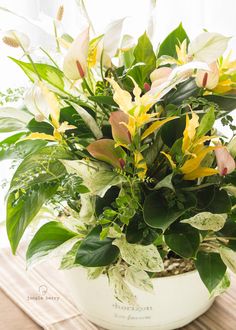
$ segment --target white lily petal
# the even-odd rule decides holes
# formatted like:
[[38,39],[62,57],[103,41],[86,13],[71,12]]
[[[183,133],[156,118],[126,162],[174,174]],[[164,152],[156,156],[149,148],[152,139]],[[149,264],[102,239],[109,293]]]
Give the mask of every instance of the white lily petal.
[[124,21],[127,18],[123,18],[118,20],[117,20],[108,25],[108,26],[105,33],[103,43],[104,52],[111,57],[113,57],[116,53],[120,45],[120,43],[122,32]]
[[196,37],[189,45],[188,49],[189,55],[194,57],[194,59],[199,61],[203,61],[209,64],[217,60],[225,51],[227,47],[230,38],[217,33],[203,32],[203,33]]
[[75,80],[79,79],[86,75],[87,69],[87,62],[89,46],[89,28],[86,28],[73,42],[70,47],[67,54],[64,59],[63,67],[63,71],[66,76],[70,79]]

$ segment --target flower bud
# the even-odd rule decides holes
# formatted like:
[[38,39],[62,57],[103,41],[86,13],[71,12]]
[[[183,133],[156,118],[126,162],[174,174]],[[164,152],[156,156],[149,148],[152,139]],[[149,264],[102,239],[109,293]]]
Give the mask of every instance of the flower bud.
[[216,159],[217,161],[217,165],[219,172],[220,175],[223,176],[229,174],[235,170],[235,161],[227,149],[227,148],[222,146],[222,148],[219,148],[215,150]]
[[172,73],[172,69],[168,67],[164,67],[156,69],[151,73],[150,78],[151,82],[152,80],[152,87],[156,87],[160,85],[166,81],[171,73]]
[[11,47],[16,48],[21,47],[25,49],[26,50],[29,48],[30,44],[30,40],[27,35],[21,32],[14,30],[10,30],[6,32],[2,40],[3,40],[4,43]]

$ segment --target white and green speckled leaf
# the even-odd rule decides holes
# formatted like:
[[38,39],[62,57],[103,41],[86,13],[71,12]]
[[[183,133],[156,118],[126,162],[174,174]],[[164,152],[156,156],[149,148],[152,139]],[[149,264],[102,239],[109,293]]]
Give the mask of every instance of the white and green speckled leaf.
[[181,222],[184,223],[190,224],[191,226],[200,230],[209,230],[218,231],[223,228],[224,225],[227,218],[227,214],[215,214],[208,212],[202,212],[190,218],[182,220]]
[[153,244],[145,246],[136,244],[131,244],[126,241],[125,237],[120,238],[115,240],[113,244],[117,246],[120,250],[121,257],[130,265],[135,266],[141,270],[152,272],[158,272],[163,271],[164,267],[163,261],[157,249]]
[[153,292],[153,285],[151,279],[145,271],[141,270],[135,266],[131,266],[126,270],[125,275],[125,279],[128,283],[137,288],[151,293]]
[[91,280],[98,278],[103,272],[105,269],[105,267],[89,267],[87,268],[88,274],[88,278]]
[[111,287],[113,288],[115,297],[120,301],[124,303],[128,303],[130,305],[137,305],[136,297],[135,296],[125,282],[123,276],[122,277],[121,272],[123,269],[118,266],[114,266],[109,269],[108,274],[109,279]]
[[230,278],[227,273],[228,272],[226,272],[223,278],[219,284],[217,286],[212,292],[210,298],[213,298],[218,296],[225,292],[230,286]]
[[221,258],[224,263],[232,272],[236,273],[236,252],[225,246],[221,246],[220,250],[220,254]]

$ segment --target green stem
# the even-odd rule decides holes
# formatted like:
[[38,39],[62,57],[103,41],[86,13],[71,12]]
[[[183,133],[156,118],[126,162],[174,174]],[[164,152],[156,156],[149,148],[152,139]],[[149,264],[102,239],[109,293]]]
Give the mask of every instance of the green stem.
[[60,51],[60,47],[58,39],[58,34],[55,19],[53,22],[54,31],[55,39],[57,47],[57,52],[60,53],[61,49]]
[[94,94],[89,86],[87,81],[86,78],[83,78],[83,81],[86,87],[86,88],[91,96],[94,96]]

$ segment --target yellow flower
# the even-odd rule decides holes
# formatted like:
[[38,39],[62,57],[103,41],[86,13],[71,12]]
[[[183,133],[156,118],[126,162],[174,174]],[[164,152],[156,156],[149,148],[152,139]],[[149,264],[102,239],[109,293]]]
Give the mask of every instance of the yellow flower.
[[230,60],[231,54],[230,52],[229,55],[225,58],[221,58],[219,62],[219,68],[220,76],[219,81],[217,85],[213,90],[213,92],[221,94],[232,92],[236,91],[236,60],[232,61]]
[[146,175],[147,169],[147,165],[141,153],[142,152],[140,152],[136,150],[134,153],[134,162],[135,168],[139,169],[138,176],[141,180],[144,180]]
[[202,162],[208,153],[220,148],[216,146],[205,146],[203,142],[213,139],[214,137],[205,136],[199,137],[197,134],[197,129],[199,125],[199,118],[196,113],[192,112],[192,117],[190,120],[188,114],[186,114],[186,126],[183,135],[182,151],[185,158],[187,158],[184,163],[179,169],[184,175],[184,180],[194,180],[201,177],[210,176],[218,173],[218,170],[201,166]]

